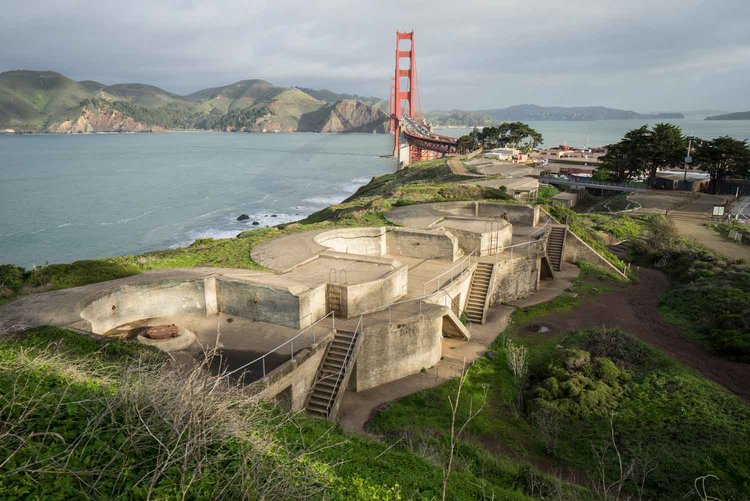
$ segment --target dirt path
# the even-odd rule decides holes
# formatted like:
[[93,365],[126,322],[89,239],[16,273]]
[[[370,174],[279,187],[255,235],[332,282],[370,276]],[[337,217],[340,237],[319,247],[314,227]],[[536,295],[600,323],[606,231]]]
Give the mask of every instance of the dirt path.
[[708,353],[705,348],[686,338],[680,329],[668,323],[662,319],[657,309],[659,301],[670,286],[667,276],[660,271],[642,268],[639,274],[639,283],[607,293],[583,304],[571,312],[547,315],[536,321],[554,329],[565,330],[606,326],[617,327],[633,335],[695,370],[707,378],[719,384],[750,404],[750,365],[732,362]]

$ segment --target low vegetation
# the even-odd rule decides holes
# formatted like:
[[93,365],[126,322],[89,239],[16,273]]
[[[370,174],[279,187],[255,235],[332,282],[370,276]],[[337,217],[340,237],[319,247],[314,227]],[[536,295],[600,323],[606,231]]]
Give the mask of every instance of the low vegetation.
[[743,263],[730,261],[679,235],[669,221],[663,218],[655,218],[650,221],[647,231],[641,239],[637,240],[634,250],[641,264],[663,269],[673,280],[673,288],[662,298],[661,307],[665,317],[681,326],[685,332],[715,352],[727,358],[748,363],[750,359],[750,267]]
[[[422,442],[419,455],[404,441],[386,442],[344,434],[327,422],[284,413],[272,407],[256,402],[239,388],[220,383],[201,368],[177,371],[163,354],[136,343],[118,340],[105,342],[57,328],[40,328],[0,339],[0,387],[15,390],[0,392],[0,497],[59,499],[84,498],[141,499],[290,499],[367,500],[434,499],[441,496],[445,444],[437,438]],[[487,498],[515,500],[532,499],[527,479],[539,477],[555,482],[539,472],[490,455],[479,447],[463,444],[447,486],[447,499],[468,500]],[[478,470],[465,458],[482,458],[484,469]]]
[[729,240],[730,236],[730,232],[735,232],[739,234],[739,238],[733,238],[730,240],[747,245],[750,245],[750,226],[737,221],[733,221],[728,223],[710,224],[707,226]]
[[[484,404],[484,411],[468,424],[466,443],[483,450],[483,461],[511,455],[559,472],[588,488],[576,491],[565,485],[526,478],[537,487],[537,495],[566,499],[616,499],[620,495],[640,499],[677,499],[691,496],[695,478],[713,474],[719,479],[709,483],[709,493],[722,499],[741,499],[750,487],[750,411],[733,396],[618,330],[600,329],[542,335],[526,333],[516,327],[497,340],[486,355],[469,368],[464,388],[474,408]],[[412,444],[419,444],[428,437],[444,437],[452,415],[448,399],[456,392],[456,381],[393,402],[371,422],[371,430],[390,438],[400,437]],[[507,350],[519,345],[527,347],[527,375],[519,386]],[[549,311],[547,307],[536,315],[514,316],[514,324],[518,326]],[[468,399],[458,415],[465,416],[470,412]],[[473,454],[468,461],[478,461]]]

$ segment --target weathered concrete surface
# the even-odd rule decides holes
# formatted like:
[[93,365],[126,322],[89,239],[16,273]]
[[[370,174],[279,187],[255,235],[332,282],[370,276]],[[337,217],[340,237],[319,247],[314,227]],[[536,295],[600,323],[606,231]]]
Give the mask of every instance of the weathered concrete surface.
[[386,313],[369,316],[366,321],[357,359],[351,381],[352,387],[358,392],[419,371],[424,368],[433,366],[441,357],[443,307],[425,304],[420,307],[416,302],[393,308],[391,312],[393,322],[387,322]]
[[524,255],[516,253],[514,257],[496,260],[494,275],[495,279],[491,287],[492,303],[506,302],[526,297],[536,292],[539,287],[541,266],[539,253],[531,253]]
[[393,255],[434,259],[444,259],[455,261],[461,255],[457,238],[451,234],[439,229],[397,229],[387,232],[387,245],[388,253]]
[[441,218],[452,216],[494,218],[504,217],[510,224],[534,227],[539,224],[539,207],[498,202],[470,202],[444,202],[397,207],[387,214],[388,219],[404,226],[420,228],[427,228],[437,223]]

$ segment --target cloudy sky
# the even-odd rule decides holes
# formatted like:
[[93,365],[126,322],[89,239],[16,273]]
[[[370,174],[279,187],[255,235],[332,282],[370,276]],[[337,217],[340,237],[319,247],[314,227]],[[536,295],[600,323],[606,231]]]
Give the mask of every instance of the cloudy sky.
[[546,105],[602,105],[644,111],[681,111],[705,108],[735,111],[750,109],[750,0],[405,0],[401,2],[372,0],[211,0],[0,0],[0,71],[15,69],[51,69],[78,80],[91,79],[105,83],[138,82],[153,84],[179,94],[249,78],[262,78],[278,85],[297,85],[386,97],[394,62],[395,30],[415,31],[419,82],[424,109],[484,109],[527,103]]

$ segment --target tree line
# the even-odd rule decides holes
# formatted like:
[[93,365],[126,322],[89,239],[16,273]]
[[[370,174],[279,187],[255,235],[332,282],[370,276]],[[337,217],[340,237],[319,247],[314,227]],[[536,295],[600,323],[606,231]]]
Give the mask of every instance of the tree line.
[[645,177],[649,185],[653,185],[658,170],[684,166],[690,144],[692,148],[690,159],[693,166],[710,175],[710,189],[715,193],[720,183],[729,177],[747,177],[750,173],[750,147],[747,140],[739,140],[726,136],[708,140],[683,134],[679,126],[668,123],[658,123],[650,129],[647,125],[628,131],[620,141],[607,147],[607,153],[601,158],[602,164],[593,177],[602,180],[624,182],[634,178]]
[[459,151],[463,153],[469,152],[480,148],[489,149],[509,147],[523,150],[529,152],[539,145],[543,142],[542,134],[523,122],[506,122],[494,127],[485,127],[480,130],[475,128],[468,134],[460,137],[457,142]]

